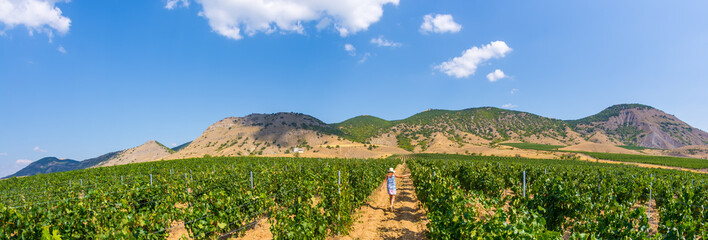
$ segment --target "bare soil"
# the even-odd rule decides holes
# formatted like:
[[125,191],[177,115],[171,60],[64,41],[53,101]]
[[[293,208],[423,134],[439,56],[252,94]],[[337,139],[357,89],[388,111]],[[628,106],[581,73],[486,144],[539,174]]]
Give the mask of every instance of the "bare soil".
[[[427,222],[426,212],[422,209],[415,193],[413,184],[410,178],[397,178],[397,192],[398,192],[394,206],[395,211],[391,213],[389,197],[385,189],[385,183],[382,183],[381,187],[376,189],[370,198],[368,203],[356,211],[355,216],[358,220],[353,225],[352,230],[348,236],[336,237],[332,239],[428,239],[425,235]],[[411,173],[405,164],[396,166],[396,173],[399,175],[405,175]]]

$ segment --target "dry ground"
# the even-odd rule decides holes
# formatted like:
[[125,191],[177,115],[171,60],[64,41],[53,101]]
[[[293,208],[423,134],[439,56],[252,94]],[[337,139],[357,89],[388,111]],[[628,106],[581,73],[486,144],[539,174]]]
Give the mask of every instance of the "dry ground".
[[[355,215],[358,219],[353,225],[352,230],[348,236],[337,237],[333,239],[427,239],[425,235],[428,221],[425,212],[420,205],[414,190],[411,178],[397,178],[397,196],[394,206],[395,211],[391,213],[390,206],[389,197],[385,189],[381,190],[386,185],[382,183],[381,187],[376,189],[370,198],[368,203],[360,208]],[[405,165],[398,165],[395,172],[399,175],[405,175],[411,172]]]

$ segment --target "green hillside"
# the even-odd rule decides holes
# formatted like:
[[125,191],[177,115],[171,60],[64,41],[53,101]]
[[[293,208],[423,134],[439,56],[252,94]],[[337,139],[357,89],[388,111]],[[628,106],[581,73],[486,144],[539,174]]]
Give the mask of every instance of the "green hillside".
[[373,116],[363,115],[352,118],[340,123],[332,124],[332,126],[338,129],[342,132],[341,136],[347,139],[358,142],[364,142],[368,139],[375,136],[383,130],[387,130],[389,128],[394,125],[389,121]]
[[562,138],[566,137],[565,129],[567,125],[563,121],[544,117],[533,114],[490,107],[483,107],[460,110],[441,110],[435,109],[422,112],[401,120],[388,121],[383,119],[371,116],[359,116],[340,123],[332,124],[332,126],[341,131],[341,137],[358,142],[365,142],[370,138],[389,131],[394,127],[400,132],[396,137],[401,147],[408,150],[414,149],[410,144],[411,140],[418,140],[423,150],[433,133],[445,133],[452,141],[460,143],[463,141],[463,136],[459,136],[458,132],[468,133],[489,140],[503,141],[510,139],[512,131],[517,135],[526,137],[534,135],[556,138]]
[[[563,121],[539,116],[534,114],[489,107],[484,107],[480,108],[473,108],[455,111],[445,110],[431,110],[416,114],[404,120],[394,121],[395,124],[404,124],[413,132],[428,136],[433,132],[444,132],[451,133],[457,130],[475,135],[488,140],[506,140],[510,138],[510,133],[514,132],[520,136],[540,135],[557,138],[566,136],[565,129],[566,125]],[[422,129],[414,130],[419,127]]]

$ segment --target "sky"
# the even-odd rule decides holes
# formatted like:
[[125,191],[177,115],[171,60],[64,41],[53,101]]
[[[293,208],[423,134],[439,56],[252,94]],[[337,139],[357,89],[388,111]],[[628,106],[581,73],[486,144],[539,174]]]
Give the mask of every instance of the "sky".
[[560,119],[579,119],[620,103],[640,103],[654,106],[704,130],[708,130],[708,26],[708,1],[567,1],[545,0],[537,1],[301,0],[104,0],[0,0],[0,176],[6,176],[45,156],[82,160],[139,145],[153,139],[171,147],[195,139],[212,123],[229,116],[244,116],[251,113],[302,112],[333,124],[364,113],[390,120],[402,119],[426,109],[459,109],[488,106],[524,111]]

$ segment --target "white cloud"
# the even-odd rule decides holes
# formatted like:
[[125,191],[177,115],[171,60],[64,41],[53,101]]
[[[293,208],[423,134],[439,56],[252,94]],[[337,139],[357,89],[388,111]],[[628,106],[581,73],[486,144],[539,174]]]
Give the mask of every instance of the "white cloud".
[[68,32],[71,24],[71,20],[63,15],[61,10],[55,5],[60,2],[68,2],[68,0],[0,0],[0,22],[5,25],[5,29],[11,29],[19,25],[23,25],[29,30],[29,34],[32,35],[36,32],[47,34],[51,40],[54,31],[63,34]]
[[348,43],[344,45],[344,50],[348,52],[350,54],[348,55],[355,56],[356,54],[356,48],[351,44]]
[[172,10],[173,9],[176,7],[189,7],[190,2],[187,0],[167,0],[166,3],[165,8],[168,9]]
[[171,143],[170,145],[173,147],[179,146],[175,143]]
[[419,29],[421,33],[425,33],[426,34],[431,32],[438,33],[455,33],[459,32],[462,28],[462,26],[454,21],[452,16],[448,14],[435,14],[434,18],[432,14],[428,14],[423,17],[424,21],[421,25]]
[[515,88],[513,89],[511,89],[510,94],[513,94],[511,95],[518,93],[519,91],[519,89]]
[[17,159],[16,162],[16,164],[21,165],[27,165],[33,162],[34,161],[23,159]]
[[380,47],[400,47],[402,44],[398,42],[391,41],[386,39],[382,36],[377,37],[379,38],[372,38],[370,42],[373,44],[375,44]]
[[492,58],[502,58],[509,52],[513,50],[508,47],[506,43],[502,41],[495,41],[481,47],[473,47],[464,51],[460,57],[456,57],[437,66],[434,67],[447,75],[459,78],[467,77],[474,74],[478,65]]
[[65,48],[63,46],[59,46],[57,49],[60,53],[65,54],[66,52]]
[[502,108],[505,108],[509,109],[519,107],[516,105],[514,105],[510,103],[502,105]]
[[364,54],[362,58],[362,60],[361,58],[358,62],[359,64],[363,63],[368,60],[368,59],[371,55],[371,54],[367,52],[367,53]]
[[4,153],[0,153],[0,156],[6,156],[9,154],[2,152]]
[[39,148],[41,147],[35,146],[33,149],[33,151],[45,153],[43,152],[47,152],[46,150]]
[[490,82],[494,82],[501,79],[506,78],[506,76],[504,72],[499,69],[496,69],[496,70],[491,73],[490,73],[486,75],[487,78]]
[[271,33],[276,32],[287,33],[294,32],[304,34],[303,22],[318,22],[316,27],[320,30],[331,26],[343,37],[365,30],[372,24],[378,22],[383,14],[383,5],[389,4],[398,5],[399,0],[340,0],[336,1],[328,0],[194,0],[203,7],[199,15],[207,19],[212,30],[223,36],[236,40],[243,38],[243,32],[250,37],[258,32]]

